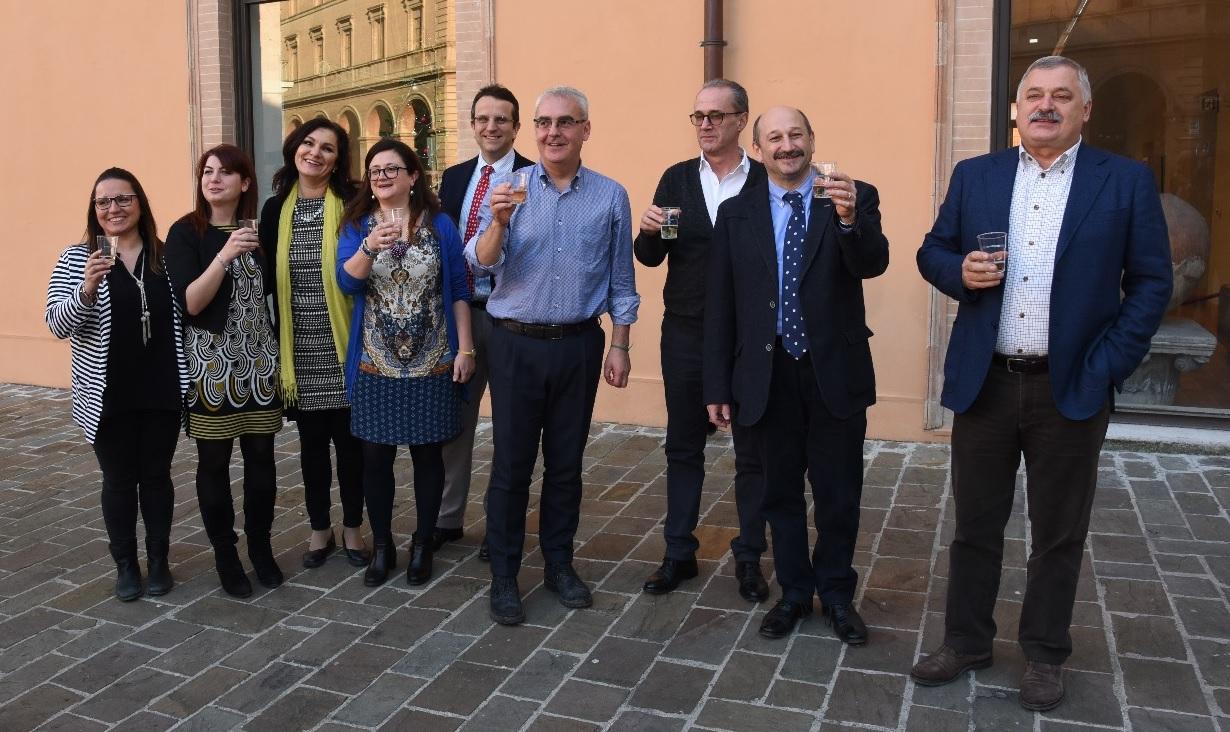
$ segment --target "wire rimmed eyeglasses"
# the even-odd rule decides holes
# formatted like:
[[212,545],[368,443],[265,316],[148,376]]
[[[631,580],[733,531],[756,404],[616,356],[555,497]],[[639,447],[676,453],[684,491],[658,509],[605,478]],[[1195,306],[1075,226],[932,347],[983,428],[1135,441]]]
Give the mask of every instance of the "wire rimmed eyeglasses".
[[537,117],[532,120],[536,129],[543,130],[550,130],[552,126],[556,127],[562,131],[568,131],[579,125],[585,123],[587,119],[575,119],[570,116],[563,116],[558,118],[544,117]]
[[128,208],[138,197],[134,194],[120,194],[110,197],[93,198],[93,203],[97,210],[104,211],[108,209],[113,202],[121,208]]

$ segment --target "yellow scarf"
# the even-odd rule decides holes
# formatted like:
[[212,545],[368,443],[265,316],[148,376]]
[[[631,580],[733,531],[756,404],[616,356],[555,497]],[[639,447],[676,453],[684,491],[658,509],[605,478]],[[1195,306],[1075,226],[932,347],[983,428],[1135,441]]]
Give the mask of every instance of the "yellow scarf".
[[[337,283],[336,270],[339,227],[344,207],[343,200],[327,187],[325,194],[321,259],[321,271],[325,301],[338,361],[344,364],[349,341],[349,330],[354,300],[342,292]],[[296,181],[282,206],[279,219],[276,270],[277,293],[279,314],[280,382],[283,400],[289,405],[297,402],[297,388],[293,359],[293,337],[291,301],[290,250],[291,246],[293,213],[298,197],[298,185]]]

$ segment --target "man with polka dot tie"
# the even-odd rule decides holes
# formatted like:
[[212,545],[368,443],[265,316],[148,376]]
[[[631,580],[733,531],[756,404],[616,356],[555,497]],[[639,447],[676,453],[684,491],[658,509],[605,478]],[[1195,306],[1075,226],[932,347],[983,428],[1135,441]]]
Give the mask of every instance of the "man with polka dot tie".
[[[855,646],[867,642],[867,629],[852,603],[858,576],[852,566],[862,489],[862,450],[866,429],[866,410],[876,399],[861,281],[886,271],[889,245],[881,230],[877,189],[838,171],[825,185],[830,198],[812,198],[814,135],[808,118],[798,109],[779,107],[767,111],[753,124],[753,150],[760,155],[769,178],[721,204],[715,223],[705,310],[704,397],[712,422],[724,427],[737,420],[759,452],[764,468],[764,516],[772,531],[775,568],[783,596],[762,620],[760,635],[771,638],[785,638],[813,608],[813,599],[818,593],[825,618],[842,641]],[[804,475],[810,478],[819,540],[813,553],[809,551]]]

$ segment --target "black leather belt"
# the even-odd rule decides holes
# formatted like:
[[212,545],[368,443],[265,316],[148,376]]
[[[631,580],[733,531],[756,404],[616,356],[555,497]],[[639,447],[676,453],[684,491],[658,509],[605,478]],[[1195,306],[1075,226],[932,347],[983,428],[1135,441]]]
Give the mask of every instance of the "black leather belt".
[[1011,356],[995,353],[992,359],[993,363],[1003,367],[1011,373],[1024,374],[1033,374],[1046,373],[1049,369],[1048,356]]
[[493,322],[505,329],[518,334],[538,339],[549,340],[557,340],[600,327],[598,319],[594,318],[581,322],[568,324],[548,324],[526,323],[509,319],[499,319],[493,318]]

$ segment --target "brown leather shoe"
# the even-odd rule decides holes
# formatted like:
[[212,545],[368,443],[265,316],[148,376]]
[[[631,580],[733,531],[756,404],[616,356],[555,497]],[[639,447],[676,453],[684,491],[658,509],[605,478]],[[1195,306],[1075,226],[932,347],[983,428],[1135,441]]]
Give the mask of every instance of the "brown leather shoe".
[[1061,665],[1032,661],[1028,661],[1020,685],[1019,699],[1021,707],[1033,711],[1048,711],[1059,705],[1064,695]]
[[992,653],[964,655],[947,645],[943,645],[937,650],[916,663],[910,674],[916,683],[925,686],[937,686],[946,684],[955,680],[967,671],[985,668],[992,666]]

